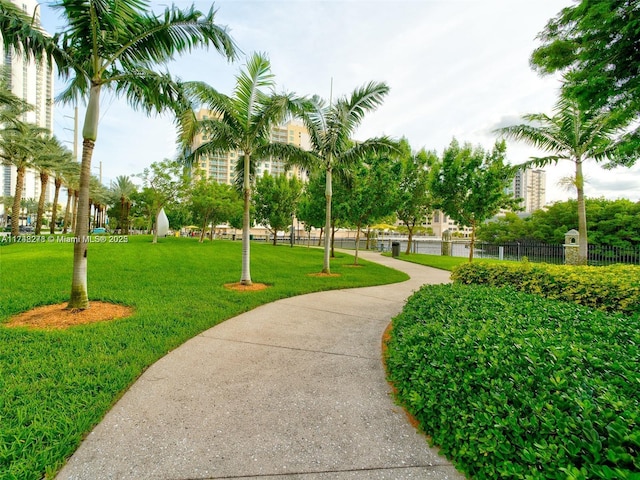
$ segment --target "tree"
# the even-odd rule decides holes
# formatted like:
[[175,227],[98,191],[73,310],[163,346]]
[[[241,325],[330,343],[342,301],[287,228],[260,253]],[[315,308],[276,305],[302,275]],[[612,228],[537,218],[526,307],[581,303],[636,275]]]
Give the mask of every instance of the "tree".
[[356,247],[354,264],[358,264],[359,242],[362,229],[389,215],[395,208],[396,191],[399,180],[400,163],[388,155],[370,155],[354,169],[353,182],[348,201],[347,219],[356,227]]
[[443,211],[460,225],[471,227],[471,235],[469,261],[472,262],[477,227],[484,221],[494,216],[503,208],[516,209],[518,201],[505,192],[515,173],[514,168],[505,164],[506,146],[505,141],[497,142],[491,152],[486,152],[480,147],[473,148],[469,143],[462,146],[454,139],[443,153],[441,162],[434,164],[430,185],[430,189],[435,199],[435,207]]
[[387,137],[373,138],[360,142],[353,142],[351,138],[367,113],[374,110],[381,105],[390,88],[384,83],[371,82],[354,90],[350,96],[340,98],[334,103],[327,104],[316,95],[307,104],[302,116],[310,136],[313,155],[305,158],[301,166],[310,169],[319,169],[325,173],[326,182],[325,189],[325,232],[323,273],[330,274],[330,239],[328,234],[332,224],[331,208],[333,191],[332,186],[332,176],[334,172],[347,171],[360,160],[369,154],[386,153],[394,149],[396,144]]
[[133,193],[138,189],[129,176],[119,175],[121,176],[116,177],[115,181],[111,188],[111,195],[117,206],[114,210],[114,214],[118,215],[118,227],[123,235],[128,235],[130,226],[129,215],[131,207]]
[[321,232],[319,241],[321,241],[323,227],[325,220],[325,209],[326,205],[324,197],[325,186],[326,184],[324,176],[321,172],[313,172],[304,186],[303,192],[300,200],[298,204],[297,218],[304,223],[306,231],[310,234],[311,228],[320,228]]
[[405,253],[410,254],[413,235],[417,226],[426,221],[428,216],[433,210],[433,200],[430,190],[429,182],[431,166],[439,161],[435,153],[422,150],[413,156],[410,147],[406,140],[401,141],[400,169],[398,185],[395,198],[395,211],[398,218],[406,227],[408,231],[408,241]]
[[513,242],[527,239],[528,235],[527,225],[531,223],[519,217],[516,213],[510,212],[506,212],[504,216],[499,217],[494,220],[489,221],[479,226],[476,235],[477,239],[488,243],[499,244]]
[[170,202],[181,196],[189,182],[189,177],[184,173],[183,167],[176,161],[166,159],[161,162],[154,162],[140,174],[136,175],[143,180],[143,189],[142,193],[147,205],[147,210],[153,222],[153,239],[152,243],[156,244],[158,236],[157,228],[159,216],[163,208]]
[[592,110],[583,110],[577,102],[566,96],[562,96],[556,106],[554,115],[550,117],[545,114],[530,114],[522,116],[527,123],[502,128],[497,131],[506,137],[522,141],[550,153],[546,156],[533,158],[529,163],[538,166],[543,166],[563,160],[573,162],[575,169],[574,181],[577,194],[578,212],[578,229],[580,237],[579,252],[579,263],[587,264],[588,244],[584,189],[583,163],[591,158],[597,162],[609,160],[614,163],[629,153],[626,149],[627,137],[622,134],[627,123],[626,117],[606,109]]
[[[242,270],[240,284],[251,285],[250,262],[250,241],[251,176],[255,159],[273,156],[285,159],[302,157],[307,154],[296,146],[270,142],[271,128],[284,120],[288,114],[299,109],[299,102],[293,94],[267,94],[263,89],[273,89],[275,84],[269,61],[265,55],[255,53],[247,59],[246,70],[240,72],[236,78],[236,86],[232,97],[222,94],[203,82],[190,82],[185,85],[186,90],[194,102],[211,110],[212,114],[209,118],[197,121],[193,109],[186,110],[181,117],[179,139],[187,153],[184,158],[185,163],[191,164],[202,156],[231,151],[240,151],[237,168],[238,179],[242,184],[244,207],[243,215],[242,256]],[[205,133],[207,140],[193,151],[189,151],[195,138],[200,133]]]
[[34,165],[34,159],[37,153],[43,148],[44,142],[43,136],[47,130],[28,123],[16,122],[4,129],[0,138],[0,156],[3,164],[15,166],[17,171],[14,198],[14,202],[12,210],[12,228],[11,233],[16,237],[19,233],[19,228],[20,208],[24,183],[24,178],[26,170]]
[[637,72],[640,59],[640,17],[637,2],[625,0],[581,0],[574,5],[563,9],[557,16],[549,21],[538,37],[543,43],[532,53],[531,64],[541,73],[563,72],[566,80],[565,89],[571,96],[579,99],[586,109],[598,109],[606,107],[612,110],[622,108],[637,114],[640,104],[640,77]]
[[239,204],[241,201],[238,194],[230,185],[220,184],[210,179],[203,178],[196,183],[189,193],[188,207],[192,214],[195,222],[199,222],[202,228],[199,243],[203,242],[204,237],[207,226],[211,223],[211,229],[213,230],[217,224],[228,221],[238,210],[242,208]]
[[269,173],[265,173],[262,177],[257,178],[253,200],[255,216],[256,222],[267,227],[273,236],[273,245],[277,245],[277,231],[286,231],[291,224],[302,190],[302,184],[296,177],[288,178],[283,174],[273,177]]
[[[200,45],[210,45],[230,59],[235,57],[235,45],[225,30],[214,23],[215,12],[212,8],[206,16],[192,7],[183,11],[175,7],[166,8],[164,14],[156,16],[148,12],[149,2],[145,0],[112,0],[79,2],[72,0],[60,0],[52,6],[59,10],[67,25],[66,29],[49,37],[31,23],[31,18],[5,0],[0,1],[0,27],[5,45],[38,58],[49,57],[55,60],[60,76],[69,80],[67,88],[60,96],[63,101],[77,101],[80,97],[88,103],[82,131],[83,145],[79,187],[78,210],[83,213],[89,211],[89,189],[92,156],[98,132],[100,98],[103,90],[111,89],[116,95],[125,97],[130,104],[147,112],[160,111],[177,107],[181,90],[168,73],[160,73],[152,69],[157,65],[163,65],[174,57]],[[78,241],[74,243],[74,262],[71,297],[67,307],[73,309],[85,309],[89,306],[87,288],[87,242],[89,226],[88,216],[80,214],[75,231]]]
[[56,164],[53,169],[54,181],[54,197],[52,205],[52,221],[50,227],[50,233],[54,235],[57,219],[57,214],[59,194],[60,190],[65,183],[65,179],[78,164],[73,159],[73,155],[70,153],[61,157],[61,161]]

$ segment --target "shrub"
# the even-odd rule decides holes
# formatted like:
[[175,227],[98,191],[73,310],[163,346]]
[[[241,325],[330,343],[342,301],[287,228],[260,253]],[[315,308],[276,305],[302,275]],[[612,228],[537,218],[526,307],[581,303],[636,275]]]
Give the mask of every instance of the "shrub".
[[555,301],[505,288],[455,285],[424,286],[410,298],[403,312],[394,319],[386,356],[388,375],[396,389],[398,399],[418,420],[422,428],[457,466],[473,478],[538,478],[542,479],[635,478],[640,470],[640,391],[640,314],[630,317],[591,310],[575,304]]
[[462,264],[454,269],[451,277],[456,283],[469,284],[481,284],[493,286],[510,285],[520,291],[539,294],[551,299],[571,301],[600,310],[633,314],[640,311],[640,267],[631,265],[615,265],[603,267],[537,264],[523,263],[470,263]]

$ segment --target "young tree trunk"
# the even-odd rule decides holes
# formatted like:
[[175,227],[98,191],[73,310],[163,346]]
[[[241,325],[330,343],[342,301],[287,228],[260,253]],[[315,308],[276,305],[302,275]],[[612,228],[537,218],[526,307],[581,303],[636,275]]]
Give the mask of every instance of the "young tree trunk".
[[49,178],[49,174],[45,172],[40,172],[40,176],[41,190],[39,198],[36,220],[35,234],[39,235],[41,232],[44,214],[45,207],[46,193],[46,188]]
[[249,286],[252,285],[250,270],[250,202],[251,198],[250,181],[250,155],[245,152],[244,157],[244,162],[243,195],[244,199],[243,222],[242,249],[242,271],[240,284]]
[[71,229],[74,233],[75,232],[77,223],[78,211],[79,195],[79,191],[74,189],[73,196],[72,212],[71,219]]
[[359,225],[358,223],[357,228],[355,243],[355,248],[354,265],[357,265],[358,263],[359,243],[361,227],[360,223]]
[[335,225],[332,225],[331,232],[331,254],[331,258],[335,258],[335,233],[336,229]]
[[74,198],[74,193],[72,189],[67,188],[67,199],[64,216],[63,223],[63,229],[62,233],[65,234],[67,233],[71,219],[71,201],[73,196]]
[[15,192],[12,210],[12,214],[11,233],[12,236],[19,236],[20,208],[22,198],[22,194],[24,186],[25,167],[18,167],[17,172]]
[[52,218],[50,226],[50,234],[55,234],[55,229],[57,217],[57,205],[59,194],[60,189],[62,185],[62,181],[60,178],[56,177],[54,181],[55,188],[52,209]]
[[475,245],[476,224],[476,223],[477,222],[473,221],[471,227],[472,227],[471,234],[470,245],[469,260],[470,264],[473,260],[474,251]]
[[199,239],[199,243],[203,243],[206,226],[206,218],[203,222]]
[[588,247],[586,211],[584,192],[584,179],[582,169],[582,161],[579,157],[576,161],[576,177],[575,179],[577,194],[578,226],[579,237],[578,258],[578,264],[583,265],[587,265],[588,261]]
[[277,246],[277,230],[275,229],[271,231],[269,231],[273,233],[273,246]]
[[155,220],[152,227],[153,231],[153,237],[152,244],[157,244],[158,242],[158,229],[159,217],[161,210],[162,212],[162,208],[158,209],[154,217],[156,219]]
[[413,230],[415,226],[415,222],[411,224],[407,223],[408,233],[408,238],[407,247],[405,253],[407,255],[411,254],[411,249],[413,234]]
[[324,251],[323,266],[322,273],[330,274],[330,255],[331,239],[329,233],[331,229],[331,211],[332,189],[332,173],[331,168],[327,168],[326,175],[326,182],[325,195],[326,201],[325,224],[324,231],[325,229]]
[[[322,246],[322,242],[323,238],[324,227],[321,227],[320,229],[318,243],[317,247],[318,246]],[[310,230],[309,233],[310,235]]]

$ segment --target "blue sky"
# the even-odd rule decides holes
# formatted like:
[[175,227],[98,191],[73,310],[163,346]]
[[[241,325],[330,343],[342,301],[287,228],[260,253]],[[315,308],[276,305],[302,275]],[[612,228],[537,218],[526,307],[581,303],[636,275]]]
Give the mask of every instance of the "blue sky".
[[[306,0],[222,0],[215,3],[218,23],[228,26],[234,39],[245,54],[256,51],[268,53],[279,90],[293,91],[301,95],[317,94],[328,99],[333,81],[333,97],[349,94],[355,87],[372,80],[388,82],[391,90],[383,106],[367,117],[356,133],[357,140],[384,134],[396,137],[406,137],[414,149],[426,148],[441,153],[453,138],[490,148],[497,138],[492,131],[498,126],[517,122],[524,113],[551,112],[557,97],[558,78],[540,77],[529,68],[529,56],[537,44],[536,37],[548,20],[563,8],[572,4],[572,0],[421,0],[407,1],[369,0],[314,1]],[[102,161],[103,182],[107,184],[117,176],[139,173],[151,163],[175,155],[175,135],[171,117],[148,117],[107,95],[103,98],[100,127],[93,163],[96,176]],[[202,80],[224,93],[230,94],[244,59],[230,65],[213,51],[198,50],[169,64],[167,70],[183,80]],[[602,170],[595,162],[585,165],[587,195],[640,200],[640,164],[631,169]],[[547,201],[562,200],[576,195],[558,186],[558,180],[572,173],[572,164],[547,167]],[[72,108],[56,107],[55,134],[66,141],[72,141]],[[524,145],[509,141],[507,151],[510,162],[516,165],[539,153]],[[54,31],[59,19],[43,4],[42,19],[46,30]],[[159,13],[167,3],[152,1],[152,9]],[[212,3],[195,1],[196,8],[207,11]],[[177,0],[175,4],[183,9],[193,2]],[[84,109],[80,105],[80,124]]]

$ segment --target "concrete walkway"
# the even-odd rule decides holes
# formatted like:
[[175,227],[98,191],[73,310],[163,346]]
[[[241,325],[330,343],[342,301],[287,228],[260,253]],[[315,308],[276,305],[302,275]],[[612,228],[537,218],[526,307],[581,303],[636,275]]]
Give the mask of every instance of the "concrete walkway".
[[400,312],[408,296],[423,284],[448,282],[450,273],[381,256],[372,252],[361,252],[361,257],[407,272],[412,279],[401,284],[317,293],[281,300],[235,317],[193,338],[149,368],[93,430],[58,476],[58,480],[140,479],[189,480],[239,478],[282,479],[464,479],[449,462],[428,446],[425,438],[410,425],[402,409],[394,404],[381,362],[381,337],[391,318]]

